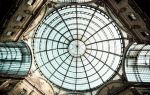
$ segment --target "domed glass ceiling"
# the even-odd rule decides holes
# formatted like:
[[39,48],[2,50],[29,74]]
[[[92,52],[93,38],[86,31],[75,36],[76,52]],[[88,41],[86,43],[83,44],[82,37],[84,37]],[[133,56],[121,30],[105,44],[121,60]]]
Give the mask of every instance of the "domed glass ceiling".
[[122,40],[122,36],[120,31],[116,25],[113,21],[105,12],[101,10],[97,7],[84,5],[69,5],[55,8],[51,11],[48,14],[39,26],[35,33],[33,41],[33,49],[37,67],[44,76],[51,82],[58,86],[58,87],[70,90],[77,91],[91,90],[101,85],[112,78],[116,74],[119,67],[122,56],[123,47]]

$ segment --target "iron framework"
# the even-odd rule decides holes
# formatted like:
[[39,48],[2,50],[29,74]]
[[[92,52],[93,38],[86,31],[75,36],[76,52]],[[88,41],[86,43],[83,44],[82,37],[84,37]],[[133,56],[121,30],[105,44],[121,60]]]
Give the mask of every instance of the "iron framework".
[[52,11],[49,12],[36,31],[32,42],[34,55],[36,62],[37,68],[48,80],[56,85],[61,89],[65,89],[73,91],[80,91],[91,90],[98,87],[104,83],[112,78],[116,74],[118,74],[118,68],[120,67],[120,63],[122,59],[124,43],[123,45],[123,37],[120,30],[116,25],[114,21],[102,10],[97,5],[97,7],[89,5],[65,5],[67,6],[62,6],[58,8],[54,7]]

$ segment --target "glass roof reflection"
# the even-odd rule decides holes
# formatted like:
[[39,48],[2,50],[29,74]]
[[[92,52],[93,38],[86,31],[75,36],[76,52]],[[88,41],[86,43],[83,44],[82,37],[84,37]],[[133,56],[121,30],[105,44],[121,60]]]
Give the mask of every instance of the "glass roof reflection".
[[60,8],[56,8],[48,14],[39,26],[34,36],[33,43],[33,49],[37,67],[40,71],[49,81],[62,88],[75,91],[79,91],[90,90],[95,88],[101,85],[112,78],[116,73],[119,67],[122,56],[123,47],[122,40],[122,36],[114,21],[103,11],[93,6],[77,5],[69,5],[67,6],[63,6]]

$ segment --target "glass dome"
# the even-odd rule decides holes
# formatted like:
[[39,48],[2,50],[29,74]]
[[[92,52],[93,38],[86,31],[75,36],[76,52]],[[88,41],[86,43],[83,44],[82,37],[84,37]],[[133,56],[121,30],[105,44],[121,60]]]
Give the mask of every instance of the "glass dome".
[[122,58],[123,45],[122,40],[122,36],[120,31],[117,27],[115,23],[105,12],[98,8],[93,6],[87,5],[68,5],[52,9],[39,26],[35,33],[33,41],[32,40],[34,54],[36,62],[36,66],[45,77],[51,82],[58,86],[58,87],[73,91],[81,91],[90,90],[96,88],[112,78],[117,72],[120,66],[120,62]]

